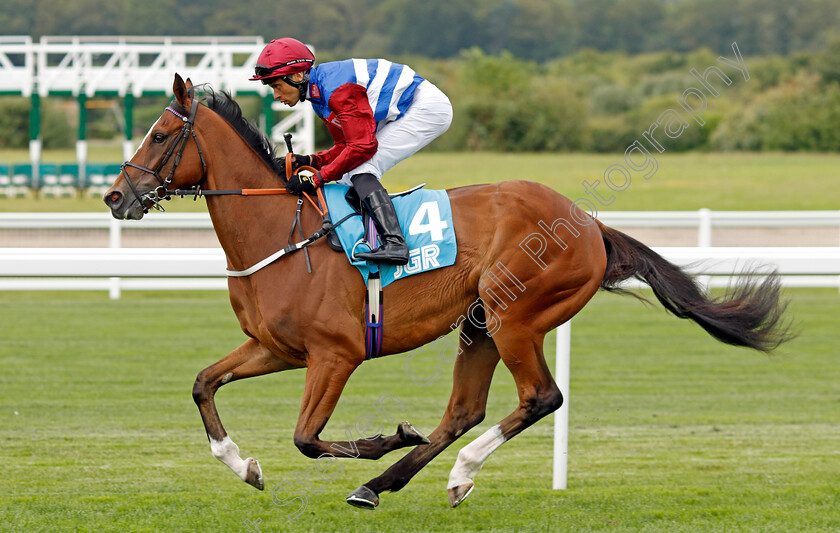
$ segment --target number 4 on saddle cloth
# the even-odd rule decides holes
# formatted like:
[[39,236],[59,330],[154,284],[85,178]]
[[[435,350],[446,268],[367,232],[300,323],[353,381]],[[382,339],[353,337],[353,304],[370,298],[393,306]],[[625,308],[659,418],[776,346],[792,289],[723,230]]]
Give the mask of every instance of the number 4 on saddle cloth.
[[[365,241],[365,224],[361,216],[351,217],[335,229],[344,251],[353,266],[357,267],[366,283],[371,272],[379,272],[383,288],[394,281],[416,274],[452,265],[456,258],[457,248],[449,198],[444,190],[415,189],[406,193],[391,196],[409,251],[409,263],[403,266],[379,265],[355,259],[352,252],[365,252],[371,249]],[[324,194],[332,221],[337,221],[356,211],[345,198],[350,186],[328,183],[324,188]]]
[[[368,216],[351,216],[334,230],[350,263],[358,269],[368,287],[366,302],[366,359],[376,357],[380,354],[382,333],[382,288],[405,277],[453,265],[456,259],[457,245],[449,198],[445,191],[416,188],[408,192],[391,196],[409,251],[409,263],[403,266],[373,264],[355,258],[354,252],[364,252],[379,246],[375,236],[376,230]],[[332,221],[337,221],[358,211],[348,201],[349,186],[337,184],[327,184],[322,188]],[[374,239],[371,246],[365,238]]]

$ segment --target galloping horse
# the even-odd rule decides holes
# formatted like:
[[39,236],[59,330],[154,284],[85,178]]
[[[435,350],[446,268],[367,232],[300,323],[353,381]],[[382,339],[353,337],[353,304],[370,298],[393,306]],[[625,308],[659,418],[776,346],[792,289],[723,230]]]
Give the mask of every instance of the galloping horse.
[[[711,300],[700,290],[691,277],[641,243],[589,217],[565,197],[538,183],[514,181],[447,190],[459,243],[456,264],[400,280],[386,287],[382,355],[408,352],[460,327],[459,352],[454,364],[453,390],[442,420],[427,439],[405,422],[394,435],[346,442],[323,441],[319,438],[352,372],[365,360],[364,329],[365,287],[361,276],[343,254],[333,252],[323,241],[310,246],[312,274],[302,254],[287,256],[248,276],[228,278],[231,304],[248,339],[238,348],[198,374],[193,391],[215,457],[230,467],[240,478],[259,489],[264,489],[262,470],[254,458],[240,459],[237,445],[228,437],[215,407],[214,395],[221,385],[237,380],[295,368],[307,368],[304,391],[293,441],[304,455],[313,458],[330,453],[333,444],[358,451],[360,458],[374,459],[405,446],[417,446],[406,456],[348,496],[349,504],[374,509],[383,491],[397,491],[446,447],[483,420],[492,375],[500,359],[514,376],[519,399],[518,408],[460,451],[448,482],[449,505],[456,506],[472,491],[474,476],[496,448],[562,405],[563,399],[543,357],[545,334],[575,316],[599,289],[621,292],[620,282],[634,277],[646,281],[661,304],[678,317],[691,319],[720,341],[769,352],[788,338],[777,275],[748,277],[723,298]],[[244,270],[276,252],[294,227],[297,197],[278,195],[208,195],[212,192],[278,188],[279,180],[270,141],[242,116],[239,107],[227,94],[211,94],[203,106],[195,96],[192,83],[175,74],[173,101],[154,125],[103,199],[117,219],[139,219],[174,188],[199,187],[207,193],[207,206],[230,270]],[[322,227],[321,215],[305,208],[299,219],[303,228],[313,232]],[[542,231],[537,251],[532,239]]]

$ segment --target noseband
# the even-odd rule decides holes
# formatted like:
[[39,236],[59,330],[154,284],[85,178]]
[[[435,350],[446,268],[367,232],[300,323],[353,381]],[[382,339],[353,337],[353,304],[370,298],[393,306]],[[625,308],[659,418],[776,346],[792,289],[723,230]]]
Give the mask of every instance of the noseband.
[[[178,106],[182,113],[172,107],[177,103],[170,104],[165,110],[171,112],[182,120],[184,124],[179,134],[170,145],[157,167],[153,170],[127,161],[124,162],[121,169],[126,181],[143,209],[145,214],[149,212],[144,203],[148,201],[152,202],[152,207],[160,211],[165,211],[160,204],[160,200],[168,200],[172,197],[166,192],[173,179],[175,171],[179,164],[190,135],[195,142],[202,165],[202,175],[200,183],[206,178],[206,164],[193,127],[198,107],[198,100],[194,98],[192,104],[190,112],[188,117],[183,114],[184,110]],[[135,168],[145,173],[151,174],[157,179],[159,186],[141,196],[127,173],[127,167]],[[172,166],[166,179],[162,178],[160,172],[172,156],[174,152],[175,156]]]

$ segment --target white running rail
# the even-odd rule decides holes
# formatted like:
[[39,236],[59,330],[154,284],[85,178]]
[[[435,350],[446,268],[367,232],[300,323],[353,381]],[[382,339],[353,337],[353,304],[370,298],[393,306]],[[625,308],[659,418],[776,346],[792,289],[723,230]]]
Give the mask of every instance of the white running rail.
[[[115,220],[107,214],[0,214],[0,230],[21,229],[108,229],[110,248],[0,248],[0,290],[109,290],[111,298],[118,298],[121,290],[224,289],[228,286],[224,275],[226,261],[221,248],[121,248],[121,227],[160,229],[211,229],[212,225],[207,214],[169,214],[125,222]],[[695,247],[654,247],[656,251],[668,260],[702,276],[701,281],[711,287],[726,286],[732,277],[747,268],[763,265],[778,270],[786,287],[840,287],[840,247],[710,247],[711,227],[840,227],[840,211],[785,212],[716,212],[701,210],[697,212],[623,212],[601,213],[600,219],[613,227],[698,227],[698,242],[706,245]],[[555,376],[565,402],[555,414],[553,489],[565,489],[567,484],[568,421],[571,323],[567,322],[558,328]]]

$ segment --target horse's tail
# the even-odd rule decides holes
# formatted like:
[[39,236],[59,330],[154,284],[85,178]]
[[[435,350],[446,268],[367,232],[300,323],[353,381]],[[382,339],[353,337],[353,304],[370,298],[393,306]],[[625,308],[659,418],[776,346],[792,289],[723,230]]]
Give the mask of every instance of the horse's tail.
[[737,283],[723,297],[711,299],[704,294],[692,277],[677,266],[669,262],[642,243],[621,232],[599,223],[607,255],[607,265],[601,288],[607,291],[625,293],[629,292],[617,286],[621,281],[636,277],[648,284],[657,298],[666,309],[678,317],[693,320],[716,339],[728,344],[753,348],[768,353],[794,336],[789,333],[790,326],[781,319],[788,302],[781,302],[781,288],[779,275],[775,272],[759,276],[757,271],[745,272]]

